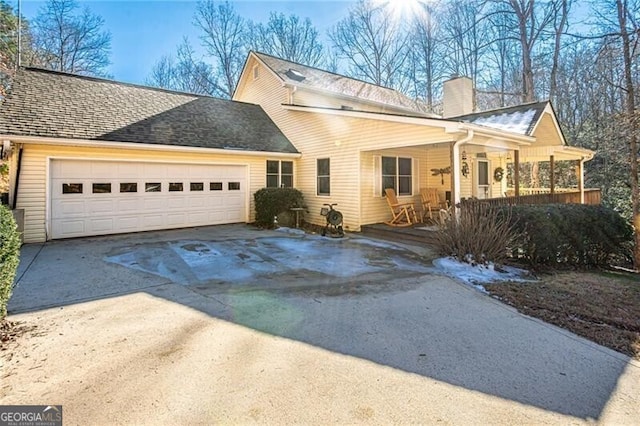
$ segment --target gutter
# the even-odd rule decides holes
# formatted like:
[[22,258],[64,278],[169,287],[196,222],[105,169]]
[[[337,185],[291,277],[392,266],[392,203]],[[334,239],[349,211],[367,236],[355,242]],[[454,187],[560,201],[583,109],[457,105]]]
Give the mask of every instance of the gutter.
[[8,135],[0,135],[0,139],[4,138],[24,144],[52,145],[75,146],[79,146],[97,148],[108,148],[151,151],[163,151],[193,153],[201,153],[225,155],[262,156],[260,157],[273,156],[288,158],[300,158],[302,153],[291,153],[268,151],[253,151],[229,147],[227,148],[210,148],[169,145],[137,143],[133,142],[116,142],[95,140],[75,139],[70,139],[46,137]]

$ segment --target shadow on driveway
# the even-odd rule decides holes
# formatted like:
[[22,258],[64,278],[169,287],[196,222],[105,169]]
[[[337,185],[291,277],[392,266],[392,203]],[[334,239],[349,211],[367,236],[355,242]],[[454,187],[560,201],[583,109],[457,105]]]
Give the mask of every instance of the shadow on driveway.
[[562,330],[524,316],[472,288],[439,275],[423,257],[401,246],[357,237],[338,240],[309,235],[255,230],[245,226],[222,226],[205,228],[61,241],[25,246],[16,289],[9,306],[10,313],[26,312],[142,291],[198,310],[214,317],[274,335],[288,338],[483,393],[583,419],[598,419],[628,364],[628,358]]

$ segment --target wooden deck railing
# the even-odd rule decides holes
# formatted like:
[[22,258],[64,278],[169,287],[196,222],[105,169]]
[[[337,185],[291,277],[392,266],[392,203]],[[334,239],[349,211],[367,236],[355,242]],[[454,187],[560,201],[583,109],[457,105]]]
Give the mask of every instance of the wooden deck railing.
[[[572,192],[544,193],[536,194],[485,199],[469,199],[460,201],[463,208],[466,204],[479,202],[488,204],[492,206],[515,205],[548,204],[581,204],[580,191],[570,191]],[[584,189],[584,204],[597,205],[601,203],[601,189]]]

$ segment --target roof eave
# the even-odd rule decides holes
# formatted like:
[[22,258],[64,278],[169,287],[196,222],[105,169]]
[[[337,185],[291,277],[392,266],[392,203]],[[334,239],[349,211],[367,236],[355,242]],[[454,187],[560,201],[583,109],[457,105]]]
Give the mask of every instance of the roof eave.
[[294,111],[311,112],[333,115],[370,119],[411,124],[444,128],[446,133],[457,133],[472,130],[476,133],[485,136],[496,137],[515,142],[521,145],[528,145],[535,141],[534,137],[505,132],[467,123],[457,121],[435,118],[397,115],[392,115],[381,113],[365,111],[354,111],[329,108],[288,105],[284,104],[283,108]]
[[19,135],[1,134],[0,139],[23,144],[78,146],[97,148],[112,148],[133,150],[164,151],[192,153],[202,153],[232,155],[259,156],[279,156],[295,158],[300,158],[302,154],[296,153],[269,151],[262,151],[246,150],[232,147],[226,148],[217,148],[195,147],[174,145],[141,143],[135,142],[120,142],[100,140],[95,140],[64,138]]
[[333,91],[304,84],[297,83],[297,84],[289,82],[283,80],[283,86],[299,89],[298,88],[309,91],[333,96],[347,100],[351,100],[360,103],[381,107],[385,107],[396,110],[404,111],[408,113],[418,114],[427,118],[437,118],[436,114],[429,113],[410,108],[373,100],[367,98],[363,98]]

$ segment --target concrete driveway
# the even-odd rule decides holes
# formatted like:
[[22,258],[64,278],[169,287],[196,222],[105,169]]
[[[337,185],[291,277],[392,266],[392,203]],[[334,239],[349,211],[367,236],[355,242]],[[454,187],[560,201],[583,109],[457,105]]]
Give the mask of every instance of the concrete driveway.
[[16,290],[9,306],[11,320],[37,326],[2,355],[0,404],[62,404],[66,423],[202,424],[215,422],[302,423],[570,423],[597,422],[623,424],[636,423],[640,404],[640,365],[625,356],[557,328],[522,315],[474,289],[437,274],[428,261],[429,251],[356,237],[340,240],[285,232],[257,231],[245,226],[216,227],[64,241],[24,246]]

